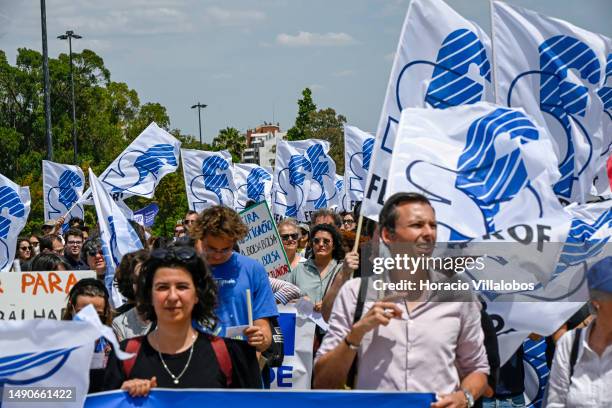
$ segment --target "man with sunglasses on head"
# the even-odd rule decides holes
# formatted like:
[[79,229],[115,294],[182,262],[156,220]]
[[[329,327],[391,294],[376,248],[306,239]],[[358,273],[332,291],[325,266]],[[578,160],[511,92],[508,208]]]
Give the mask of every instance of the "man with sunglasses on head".
[[65,242],[64,257],[73,270],[90,270],[89,266],[81,258],[81,253],[83,246],[83,232],[77,228],[71,228],[64,234]]
[[218,286],[218,303],[216,314],[219,320],[219,335],[225,336],[228,328],[247,325],[249,321],[249,315],[246,289],[250,289],[253,325],[246,328],[243,333],[247,338],[250,345],[260,352],[267,350],[272,341],[270,318],[278,316],[277,309],[266,271],[259,262],[234,251],[236,244],[246,236],[248,229],[238,214],[233,210],[224,206],[213,206],[200,213],[197,220],[190,230],[190,236],[196,240],[195,245],[196,249],[212,268],[213,274]]
[[189,234],[191,229],[196,222],[198,218],[198,214],[196,211],[190,210],[186,213],[183,223],[185,229],[185,233]]
[[94,270],[96,273],[97,279],[104,281],[104,276],[106,272],[106,264],[103,253],[102,248],[102,242],[100,238],[89,238],[83,245],[81,256],[82,260],[87,264],[89,270]]

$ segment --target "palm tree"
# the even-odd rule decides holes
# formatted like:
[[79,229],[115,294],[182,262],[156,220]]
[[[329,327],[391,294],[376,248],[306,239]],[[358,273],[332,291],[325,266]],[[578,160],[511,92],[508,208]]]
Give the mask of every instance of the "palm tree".
[[236,163],[241,161],[243,152],[246,147],[246,139],[236,128],[228,127],[219,131],[218,136],[214,138],[212,145],[215,150],[228,150],[232,155],[233,161]]

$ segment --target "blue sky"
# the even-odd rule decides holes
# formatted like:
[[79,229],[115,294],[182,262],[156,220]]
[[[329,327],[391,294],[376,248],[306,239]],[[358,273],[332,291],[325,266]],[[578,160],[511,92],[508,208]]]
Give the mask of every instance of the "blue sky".
[[[114,81],[125,82],[139,93],[141,102],[159,102],[168,108],[172,127],[198,137],[197,113],[189,107],[198,101],[210,105],[203,111],[204,141],[210,141],[223,127],[232,126],[244,131],[266,121],[280,122],[283,131],[292,126],[297,110],[297,100],[305,86],[311,87],[318,108],[331,107],[348,118],[348,123],[372,132],[377,124],[394,53],[409,0],[225,0],[46,0],[49,54],[53,57],[67,50],[67,43],[55,38],[70,28],[85,38],[72,43],[74,51],[90,48],[103,57]],[[17,47],[26,47],[41,50],[39,0],[0,0],[0,46],[14,65]],[[569,21],[583,28],[612,37],[612,0],[509,0],[508,2]],[[490,32],[488,0],[446,0],[454,9]]]

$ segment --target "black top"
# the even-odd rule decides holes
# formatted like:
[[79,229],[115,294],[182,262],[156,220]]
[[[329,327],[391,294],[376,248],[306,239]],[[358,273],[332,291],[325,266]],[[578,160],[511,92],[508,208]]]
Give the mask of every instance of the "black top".
[[[165,369],[156,350],[150,344],[146,336],[142,336],[142,343],[137,357],[131,371],[130,377],[126,378],[122,361],[117,359],[114,352],[110,356],[105,375],[105,390],[119,389],[124,381],[128,379],[149,379],[156,375],[158,387],[169,388],[226,388],[226,379],[220,368],[208,336],[200,333],[195,343],[192,358],[186,371],[180,379],[179,384],[175,384],[172,378]],[[261,377],[257,360],[255,349],[243,341],[228,339],[224,339],[232,362],[232,388],[261,388]],[[161,354],[169,370],[176,376],[180,374],[186,365],[191,351],[189,349],[175,355]],[[125,350],[128,340],[120,342],[121,349]]]
[[63,257],[67,262],[73,270],[90,270],[89,266],[83,261],[79,258],[75,259],[69,256],[67,252],[65,252]]

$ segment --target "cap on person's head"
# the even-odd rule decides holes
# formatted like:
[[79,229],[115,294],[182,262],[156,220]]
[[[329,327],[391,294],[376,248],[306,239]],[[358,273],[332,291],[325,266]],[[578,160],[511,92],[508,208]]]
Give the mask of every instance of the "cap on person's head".
[[47,221],[44,221],[46,222],[42,225],[41,230],[49,229],[53,229],[55,226],[55,221],[51,220]]
[[612,293],[612,256],[609,256],[599,261],[590,268],[587,273],[587,279],[589,290],[594,290],[607,293]]
[[304,230],[309,233],[310,232],[310,228],[308,224],[304,223],[300,223],[299,225],[298,223],[299,229],[300,227],[303,231]]

